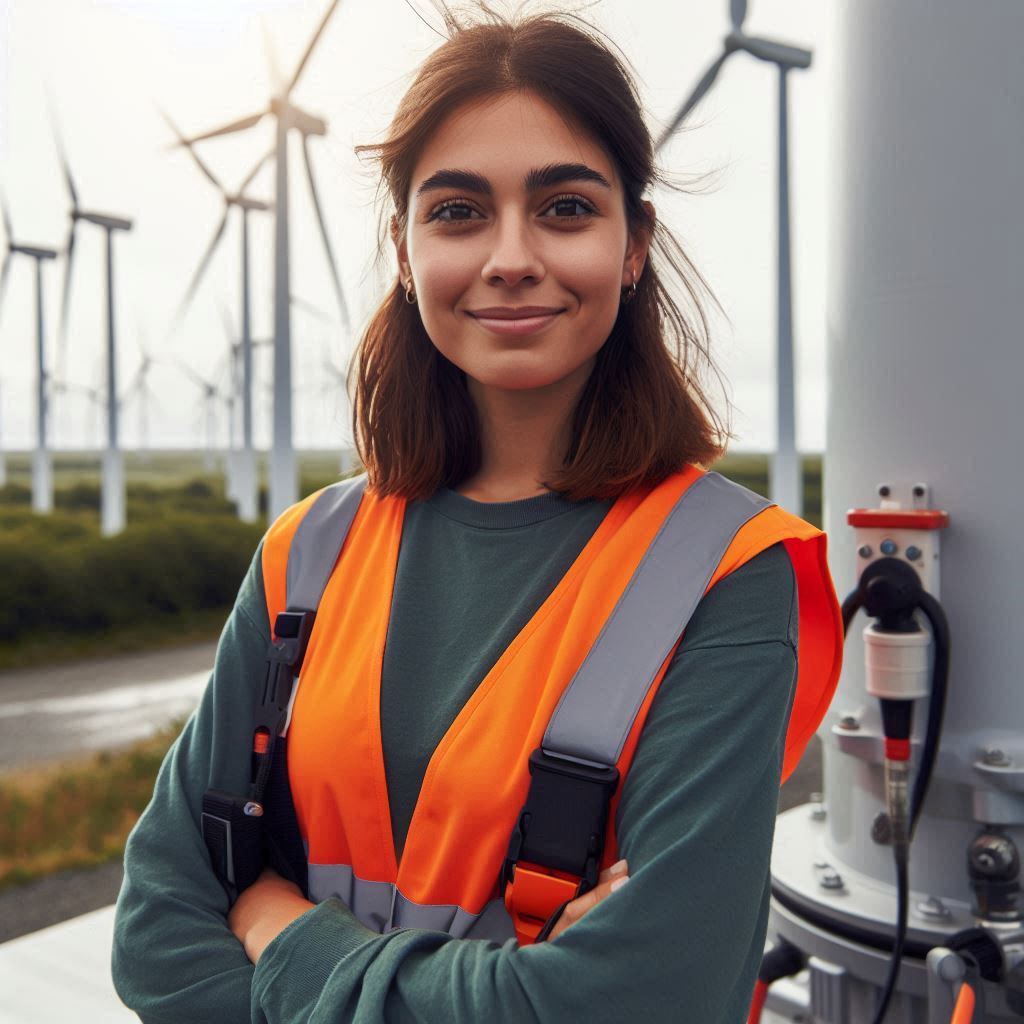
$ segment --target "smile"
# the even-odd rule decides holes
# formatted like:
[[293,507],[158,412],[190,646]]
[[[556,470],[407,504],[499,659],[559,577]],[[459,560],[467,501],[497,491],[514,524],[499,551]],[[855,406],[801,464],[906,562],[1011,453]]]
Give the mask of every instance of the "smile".
[[531,334],[542,330],[554,321],[561,312],[516,318],[497,318],[477,316],[473,314],[467,314],[479,324],[492,333],[504,335],[522,335]]

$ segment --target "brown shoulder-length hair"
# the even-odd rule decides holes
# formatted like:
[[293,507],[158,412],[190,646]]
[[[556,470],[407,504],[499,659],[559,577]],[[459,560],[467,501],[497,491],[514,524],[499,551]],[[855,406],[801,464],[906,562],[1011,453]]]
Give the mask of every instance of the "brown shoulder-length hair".
[[[406,231],[412,170],[427,140],[449,114],[463,104],[519,90],[531,90],[588,133],[608,152],[623,184],[628,228],[652,233],[648,259],[632,301],[623,305],[572,414],[570,442],[562,467],[543,485],[572,499],[617,497],[633,489],[654,486],[689,463],[707,466],[723,455],[730,434],[709,402],[699,379],[709,371],[722,380],[709,352],[708,319],[699,297],[701,288],[720,309],[706,281],[661,222],[653,223],[640,198],[655,181],[679,189],[655,168],[654,149],[633,78],[596,29],[572,13],[547,12],[509,18],[478,2],[484,20],[462,21],[440,1],[448,38],[424,62],[398,106],[384,141],[354,149],[373,153],[381,168],[378,190],[386,185],[398,236]],[[348,373],[355,443],[375,492],[414,500],[427,497],[440,486],[455,487],[480,469],[480,423],[462,371],[441,354],[429,339],[416,306],[408,303],[397,276],[362,334]],[[674,301],[667,277],[679,281],[694,313],[688,317]],[[377,258],[382,260],[391,219],[387,207],[381,209]]]

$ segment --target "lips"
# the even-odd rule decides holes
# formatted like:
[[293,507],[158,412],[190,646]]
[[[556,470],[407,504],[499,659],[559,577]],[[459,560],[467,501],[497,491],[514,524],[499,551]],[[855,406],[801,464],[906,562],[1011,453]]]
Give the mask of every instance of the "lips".
[[469,315],[479,318],[509,320],[548,316],[562,311],[559,307],[523,306],[521,307],[491,307],[468,311]]
[[[483,328],[493,334],[506,335],[527,335],[541,331],[554,322],[562,310],[548,309],[541,307],[521,307],[513,311],[508,309],[480,310],[468,314]],[[526,315],[527,311],[540,308],[542,313]]]

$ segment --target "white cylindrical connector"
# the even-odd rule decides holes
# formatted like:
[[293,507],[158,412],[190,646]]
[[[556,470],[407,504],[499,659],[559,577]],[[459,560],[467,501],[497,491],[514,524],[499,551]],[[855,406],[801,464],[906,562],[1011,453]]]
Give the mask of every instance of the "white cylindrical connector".
[[928,654],[930,635],[923,631],[912,633],[896,633],[879,631],[872,622],[864,627],[863,634],[865,649],[865,683],[868,693],[877,698],[910,700],[927,697],[930,692],[928,684]]

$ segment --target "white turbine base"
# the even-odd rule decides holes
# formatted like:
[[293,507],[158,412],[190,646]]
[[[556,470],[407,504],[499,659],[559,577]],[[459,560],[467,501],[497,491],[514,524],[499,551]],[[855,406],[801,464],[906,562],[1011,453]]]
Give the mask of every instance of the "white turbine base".
[[125,529],[125,480],[122,450],[109,448],[104,451],[102,458],[101,523],[101,535],[106,536],[116,535]]
[[39,514],[47,514],[53,511],[53,484],[52,455],[49,449],[38,448],[33,451],[32,462],[32,511]]
[[234,454],[234,486],[235,494],[232,500],[236,502],[240,520],[246,522],[255,522],[258,517],[258,501],[256,463],[256,452],[252,449],[243,449]]
[[241,453],[230,447],[225,453],[225,494],[227,499],[232,502],[238,502],[238,462]]
[[787,511],[795,515],[802,516],[802,478],[800,454],[794,450],[773,452],[770,464],[769,489],[771,500]]

